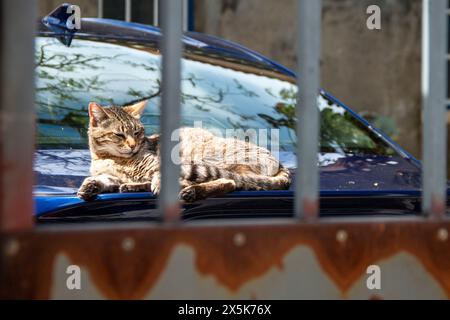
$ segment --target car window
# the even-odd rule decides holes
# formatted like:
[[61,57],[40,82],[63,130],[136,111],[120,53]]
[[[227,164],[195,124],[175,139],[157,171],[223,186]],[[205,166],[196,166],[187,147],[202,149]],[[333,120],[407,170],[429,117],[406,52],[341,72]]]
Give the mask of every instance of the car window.
[[[53,37],[38,37],[36,41],[36,97],[38,122],[37,131],[37,148],[35,169],[38,175],[38,185],[76,188],[83,177],[88,175],[89,155],[87,149],[88,103],[94,101],[104,105],[126,105],[144,99],[149,101],[142,119],[148,135],[159,131],[160,75],[160,54],[156,48],[140,43],[75,38],[69,48]],[[296,90],[294,78],[236,61],[229,61],[218,56],[213,57],[194,52],[187,52],[182,62],[182,126],[202,126],[224,136],[228,129],[256,130],[256,139],[263,140],[288,168],[295,166],[295,112]],[[333,158],[358,154],[393,155],[395,151],[357,120],[345,108],[334,103],[322,95],[317,99],[321,117],[320,157],[325,163]]]

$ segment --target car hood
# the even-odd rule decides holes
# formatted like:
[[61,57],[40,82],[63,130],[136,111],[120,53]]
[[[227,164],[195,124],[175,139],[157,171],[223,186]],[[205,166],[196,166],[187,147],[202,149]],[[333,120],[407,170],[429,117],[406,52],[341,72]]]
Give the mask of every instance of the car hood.
[[[421,189],[420,167],[411,160],[400,156],[356,155],[344,155],[336,153],[321,153],[318,158],[320,169],[320,192],[342,192],[346,191],[361,192],[391,191],[412,192],[417,193]],[[85,149],[71,149],[69,150],[39,150],[35,153],[34,170],[36,177],[35,194],[74,194],[84,178],[89,175],[90,157],[89,151]],[[290,169],[295,177],[296,156],[291,152],[279,152],[279,158],[284,166]],[[292,183],[290,190],[293,190],[295,183]]]

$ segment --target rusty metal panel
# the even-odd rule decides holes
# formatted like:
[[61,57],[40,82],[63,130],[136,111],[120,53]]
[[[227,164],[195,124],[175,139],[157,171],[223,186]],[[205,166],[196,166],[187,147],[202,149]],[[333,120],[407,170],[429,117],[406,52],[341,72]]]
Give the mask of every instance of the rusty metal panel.
[[[46,299],[51,298],[141,299],[146,298],[284,298],[294,299],[301,298],[424,298],[450,298],[450,258],[449,221],[439,223],[418,219],[409,221],[373,222],[358,222],[262,225],[161,227],[133,229],[41,231],[3,235],[1,239],[0,283],[0,298]],[[65,268],[70,264],[79,265],[82,271],[83,285],[80,291],[74,292],[67,290]],[[367,266],[377,264],[382,270],[381,290],[368,290],[365,286]]]

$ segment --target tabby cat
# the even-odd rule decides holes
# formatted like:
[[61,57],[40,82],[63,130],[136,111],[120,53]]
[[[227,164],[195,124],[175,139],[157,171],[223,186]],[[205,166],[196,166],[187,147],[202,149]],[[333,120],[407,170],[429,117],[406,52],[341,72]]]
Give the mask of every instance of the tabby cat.
[[[93,102],[89,104],[89,116],[90,120],[88,133],[91,158],[90,177],[85,179],[78,191],[78,196],[85,200],[93,199],[98,193],[117,192],[129,192],[150,191],[157,195],[160,190],[159,151],[159,135],[145,136],[143,125],[139,119],[145,107],[146,100],[136,104],[124,107],[111,106],[103,107]],[[191,202],[213,196],[221,195],[238,189],[245,190],[260,190],[285,189],[289,187],[291,180],[290,174],[268,150],[242,140],[218,137],[203,128],[180,128],[180,139],[179,150],[181,170],[180,184],[181,188],[179,198],[187,202]],[[251,163],[247,160],[252,158],[257,160]]]

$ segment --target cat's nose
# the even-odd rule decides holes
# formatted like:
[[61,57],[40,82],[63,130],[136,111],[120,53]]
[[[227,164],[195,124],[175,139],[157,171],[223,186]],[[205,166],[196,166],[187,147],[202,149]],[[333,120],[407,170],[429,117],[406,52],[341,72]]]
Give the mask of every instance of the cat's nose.
[[128,146],[132,149],[136,146],[136,142],[134,138],[129,136],[128,136],[126,140]]

